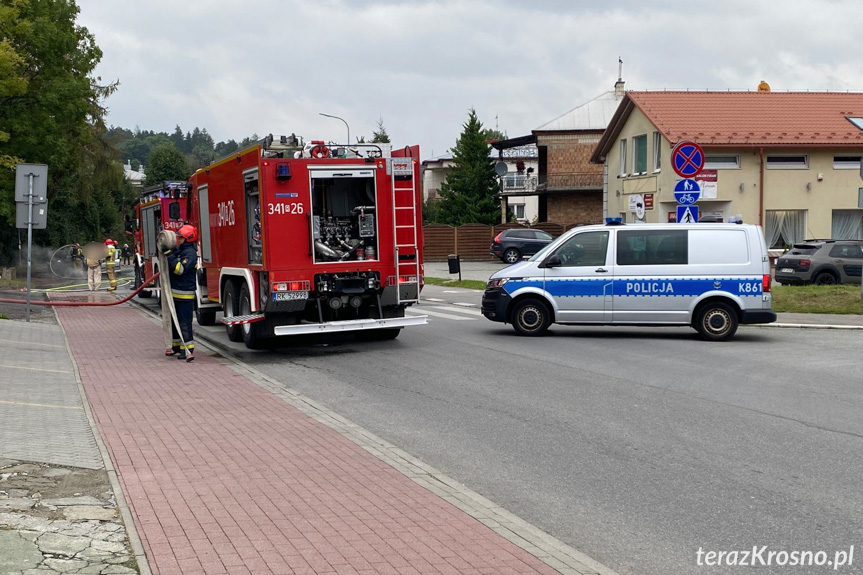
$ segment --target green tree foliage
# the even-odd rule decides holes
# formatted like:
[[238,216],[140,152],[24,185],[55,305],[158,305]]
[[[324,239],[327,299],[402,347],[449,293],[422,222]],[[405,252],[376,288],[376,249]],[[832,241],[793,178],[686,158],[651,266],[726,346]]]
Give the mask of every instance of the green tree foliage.
[[478,119],[475,110],[470,109],[468,120],[463,126],[464,129],[452,151],[454,167],[450,170],[440,190],[441,198],[438,205],[440,222],[456,226],[466,223],[479,223],[492,225],[500,222],[500,204],[498,199],[499,187],[497,181],[493,162],[489,155],[489,146],[483,133],[482,124]]
[[155,148],[150,154],[150,164],[145,167],[145,186],[157,184],[164,181],[177,180],[186,180],[189,176],[191,172],[186,158],[181,151],[169,143]]
[[[0,102],[4,102],[13,97],[19,97],[26,93],[28,79],[23,73],[25,61],[16,51],[14,46],[5,36],[3,31],[0,35]],[[5,30],[18,16],[14,6],[0,5],[0,30]],[[11,169],[20,160],[8,154],[0,154],[0,170]],[[10,136],[0,123],[0,144],[8,142]]]
[[[16,244],[14,189],[14,163],[21,161],[48,164],[49,229],[34,234],[36,243],[63,241],[73,235],[101,236],[110,231],[119,215],[108,188],[122,171],[112,148],[102,137],[105,131],[102,101],[116,89],[116,84],[102,85],[92,74],[102,54],[88,30],[75,24],[79,10],[74,0],[0,0],[0,152],[0,261],[16,260],[12,247]],[[99,214],[91,218],[84,217],[90,213]],[[115,217],[101,217],[108,212]]]
[[134,132],[120,127],[112,127],[109,131],[113,143],[119,151],[124,161],[137,162],[144,167],[146,173],[150,160],[150,154],[154,149],[170,144],[184,154],[192,172],[232,153],[259,140],[257,136],[244,139],[240,145],[234,140],[216,143],[206,129],[196,127],[190,132],[184,132],[178,124],[170,135],[164,132],[142,131],[137,128]]
[[439,207],[440,200],[436,198],[430,197],[423,202],[422,212],[423,224],[442,223],[440,220]]
[[391,143],[390,137],[389,137],[383,124],[383,119],[379,118],[377,125],[377,130],[374,131],[372,136],[371,143]]
[[489,142],[499,141],[508,139],[506,133],[496,129],[490,128],[485,128],[482,132],[485,139]]

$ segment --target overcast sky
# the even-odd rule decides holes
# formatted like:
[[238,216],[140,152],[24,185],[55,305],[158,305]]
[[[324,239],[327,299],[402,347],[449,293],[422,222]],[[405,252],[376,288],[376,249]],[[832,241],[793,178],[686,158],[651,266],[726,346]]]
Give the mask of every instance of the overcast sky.
[[359,136],[370,138],[380,117],[395,146],[420,143],[423,160],[453,148],[471,107],[486,127],[497,127],[511,137],[521,136],[610,89],[618,77],[618,57],[622,58],[627,90],[754,90],[763,79],[776,91],[863,91],[862,43],[863,3],[858,0],[719,0],[587,2],[572,0],[343,1],[339,0],[79,0],[79,24],[88,28],[105,54],[96,72],[105,81],[120,80],[119,90],[107,100],[109,125],[172,132],[177,124],[185,131],[205,127],[216,141],[273,133],[344,142],[348,134],[344,122],[320,116],[320,112],[342,117],[349,125],[352,142]]

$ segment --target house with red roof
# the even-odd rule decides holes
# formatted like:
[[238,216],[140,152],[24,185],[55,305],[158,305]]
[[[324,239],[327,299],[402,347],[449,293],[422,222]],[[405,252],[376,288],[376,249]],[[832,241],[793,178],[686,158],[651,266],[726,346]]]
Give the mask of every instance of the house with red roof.
[[863,154],[863,93],[772,92],[763,81],[758,91],[742,92],[668,91],[627,91],[591,156],[591,162],[603,164],[603,217],[622,217],[625,222],[634,222],[644,207],[642,222],[675,221],[677,204],[673,191],[680,178],[671,168],[672,147],[680,141],[692,141],[704,148],[705,162],[703,170],[695,179],[701,184],[701,196],[697,203],[701,221],[727,221],[731,216],[742,215],[744,222],[762,224],[770,248],[777,249],[810,238],[863,239],[863,210],[860,205],[861,161]]

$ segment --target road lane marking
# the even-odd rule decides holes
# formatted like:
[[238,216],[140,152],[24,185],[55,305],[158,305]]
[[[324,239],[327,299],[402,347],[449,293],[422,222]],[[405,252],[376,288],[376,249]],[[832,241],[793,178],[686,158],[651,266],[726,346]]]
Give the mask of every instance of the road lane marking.
[[84,408],[77,406],[66,406],[51,404],[47,404],[33,403],[10,401],[4,400],[0,400],[0,404],[11,405],[27,406],[34,407],[42,407],[59,409],[63,409],[80,410]]
[[430,315],[430,316],[459,321],[475,321],[475,318],[459,316],[447,313],[443,313],[438,311],[429,310],[426,306],[425,308],[416,310],[410,309],[406,310],[406,313],[413,315]]
[[8,343],[24,345],[24,344],[29,345],[34,345],[51,347],[64,348],[65,350],[66,345],[51,344],[17,340],[10,340],[0,339],[0,342],[4,343]]
[[475,309],[463,308],[465,307],[457,308],[453,307],[433,306],[427,306],[422,309],[427,309],[430,307],[431,309],[448,311],[471,315],[480,316],[482,315],[481,311]]
[[69,371],[58,370],[43,368],[38,368],[19,366],[8,365],[0,364],[0,368],[17,369],[23,370],[38,371],[57,373],[68,374],[72,374],[75,372]]

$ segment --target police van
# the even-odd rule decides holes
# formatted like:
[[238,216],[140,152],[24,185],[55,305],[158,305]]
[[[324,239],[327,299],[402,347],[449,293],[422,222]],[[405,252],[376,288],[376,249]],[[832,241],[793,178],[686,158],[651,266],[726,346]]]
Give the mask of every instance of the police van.
[[706,340],[719,341],[732,338],[740,324],[772,323],[777,319],[772,307],[770,264],[762,230],[758,225],[729,223],[665,224],[611,224],[574,227],[528,260],[516,263],[497,272],[490,277],[482,299],[482,314],[490,320],[512,324],[518,335],[542,336],[552,324],[691,326]]

